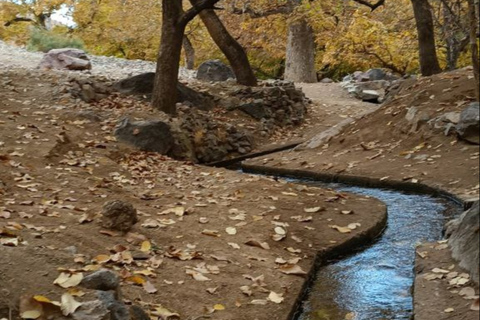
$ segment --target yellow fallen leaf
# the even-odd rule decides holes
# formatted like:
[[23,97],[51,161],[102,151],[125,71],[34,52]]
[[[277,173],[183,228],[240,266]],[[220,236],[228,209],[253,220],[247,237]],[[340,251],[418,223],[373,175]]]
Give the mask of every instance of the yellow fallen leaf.
[[305,275],[307,274],[300,266],[296,265],[287,265],[285,266],[281,266],[283,267],[279,268],[280,272],[281,272],[288,275]]
[[146,281],[143,277],[136,275],[125,278],[125,281],[128,282],[138,285],[143,285],[147,282]]
[[221,304],[217,304],[214,306],[214,310],[218,311],[222,311],[225,310],[225,306],[224,306]]
[[141,247],[141,251],[144,252],[149,252],[151,250],[152,246],[150,242],[148,241],[143,241]]
[[152,310],[152,315],[160,317],[161,320],[180,319],[180,315],[178,313],[174,313],[167,309],[163,307],[157,307],[153,312]]
[[332,225],[332,226],[329,227],[333,229],[334,229],[342,233],[350,233],[353,231],[350,228],[346,227],[341,227],[336,225]]

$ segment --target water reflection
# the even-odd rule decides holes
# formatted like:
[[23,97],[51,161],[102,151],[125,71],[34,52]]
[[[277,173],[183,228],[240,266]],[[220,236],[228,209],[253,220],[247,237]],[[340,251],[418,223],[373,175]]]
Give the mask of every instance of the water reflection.
[[300,316],[299,320],[340,320],[344,319],[365,320],[398,320],[411,318],[413,305],[410,291],[413,281],[413,264],[415,256],[415,245],[420,242],[437,240],[441,238],[445,218],[441,214],[445,208],[443,203],[437,199],[426,196],[404,194],[392,191],[373,189],[339,187],[338,190],[374,197],[381,200],[387,204],[389,213],[388,226],[383,237],[374,245],[366,250],[340,261],[324,267],[320,270],[317,280],[304,307],[304,313]]

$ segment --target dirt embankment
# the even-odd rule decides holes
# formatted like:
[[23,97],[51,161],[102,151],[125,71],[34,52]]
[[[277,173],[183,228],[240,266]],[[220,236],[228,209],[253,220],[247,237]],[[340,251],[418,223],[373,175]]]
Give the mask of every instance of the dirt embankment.
[[[369,177],[376,179],[421,183],[448,191],[466,200],[478,199],[479,191],[479,146],[460,140],[453,129],[447,130],[448,120],[443,120],[446,116],[454,118],[474,100],[474,85],[470,68],[452,72],[405,82],[395,97],[378,110],[348,126],[343,132],[318,148],[285,152],[248,161],[247,165],[256,165],[287,169],[296,169],[335,175],[339,174],[346,175]],[[442,125],[435,129],[435,123]]]

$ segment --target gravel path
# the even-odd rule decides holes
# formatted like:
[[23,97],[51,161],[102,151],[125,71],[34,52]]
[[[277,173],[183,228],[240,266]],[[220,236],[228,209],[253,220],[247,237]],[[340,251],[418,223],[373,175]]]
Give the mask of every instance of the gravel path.
[[[113,79],[120,79],[146,72],[155,72],[156,63],[148,61],[138,60],[128,60],[114,57],[110,57],[89,55],[93,67],[89,73],[97,76],[101,75]],[[40,52],[31,52],[19,47],[10,45],[0,40],[0,68],[19,67],[29,69],[36,69],[44,54]],[[181,68],[178,76],[183,79],[191,79],[195,76],[195,72]]]

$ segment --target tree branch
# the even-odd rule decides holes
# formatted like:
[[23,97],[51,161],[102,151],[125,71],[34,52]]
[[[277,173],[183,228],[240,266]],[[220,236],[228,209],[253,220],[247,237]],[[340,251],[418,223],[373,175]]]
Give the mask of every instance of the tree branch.
[[384,5],[385,4],[385,0],[378,0],[377,3],[373,4],[366,0],[352,0],[358,3],[366,6],[370,8],[372,12],[378,8],[379,7]]
[[197,0],[189,10],[188,10],[180,17],[179,24],[184,25],[186,26],[189,22],[195,18],[201,11],[208,9],[221,9],[216,7],[215,8],[215,4],[219,2],[221,0]]
[[17,17],[13,19],[8,21],[3,25],[6,27],[7,27],[16,22],[35,22],[35,21],[29,18],[21,17]]
[[289,14],[293,12],[294,10],[293,6],[289,5],[284,5],[270,9],[262,11],[256,11],[249,6],[245,6],[243,9],[234,7],[232,7],[231,12],[231,13],[240,15],[244,14],[248,14],[252,19],[259,18],[267,17],[269,16],[279,14]]

